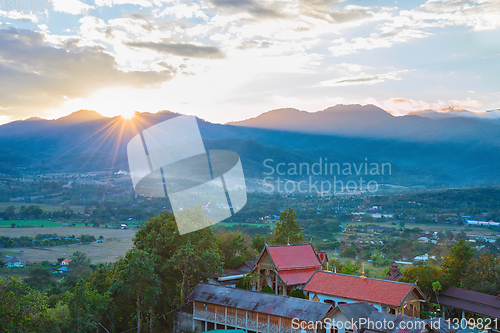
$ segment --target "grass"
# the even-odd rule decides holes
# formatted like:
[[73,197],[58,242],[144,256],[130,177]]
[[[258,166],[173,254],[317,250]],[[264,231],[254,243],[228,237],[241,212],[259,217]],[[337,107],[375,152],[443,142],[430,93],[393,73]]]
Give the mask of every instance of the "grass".
[[[104,238],[104,243],[94,243],[83,245],[74,244],[72,245],[37,248],[25,248],[19,247],[15,248],[1,249],[1,255],[4,260],[6,255],[14,256],[18,256],[33,262],[40,262],[46,260],[54,263],[58,257],[70,257],[73,252],[78,251],[87,254],[93,263],[98,263],[115,262],[127,252],[132,246],[132,238],[134,237],[136,230],[128,229],[124,230],[118,229],[110,229],[86,227],[56,227],[50,229],[50,232],[62,236],[66,236],[86,234],[92,235],[97,238],[102,235]],[[30,228],[28,229],[18,228],[12,229],[3,229],[1,232],[2,235],[13,237],[27,236],[32,237],[40,233],[47,233],[46,228]]]
[[8,206],[14,206],[16,209],[16,213],[18,213],[22,205],[23,206],[27,207],[31,205],[36,205],[40,207],[44,212],[46,211],[50,212],[57,211],[61,211],[63,207],[67,206],[71,208],[73,211],[78,212],[83,211],[84,207],[82,207],[75,205],[60,205],[54,204],[34,203],[36,202],[29,203],[11,201],[7,202],[0,202],[0,211],[4,211]]
[[[16,226],[34,226],[38,228],[48,228],[61,227],[65,224],[70,224],[74,223],[78,226],[84,226],[84,223],[78,223],[79,220],[60,220],[56,221],[42,220],[0,220],[0,228],[11,228],[11,224],[15,222]],[[5,232],[0,231],[0,236]],[[18,228],[21,229],[28,229],[26,228]]]
[[[409,229],[414,228],[419,228],[425,231],[437,232],[441,231],[444,232],[450,230],[456,232],[464,231],[470,236],[486,236],[495,235],[496,233],[500,233],[500,228],[492,229],[481,227],[465,227],[452,224],[429,224],[411,223],[405,222],[404,227]],[[376,221],[372,222],[360,222],[342,223],[344,227],[369,224],[379,226],[384,226],[390,228],[400,228],[399,222],[395,224],[397,225],[392,225],[392,221]]]
[[[40,228],[46,228],[63,227],[63,224],[71,224],[75,223],[79,227],[85,226],[85,223],[81,222],[82,219],[55,220],[51,220],[51,221],[43,219],[37,220],[0,220],[0,228],[11,228],[11,224],[15,222],[16,226],[34,226]],[[120,223],[126,224],[130,227],[134,227],[139,225],[143,222],[139,221],[120,221]],[[3,231],[0,231],[0,235],[2,235]],[[111,220],[108,224],[112,224]],[[26,229],[25,227],[20,229]]]
[[232,227],[239,224],[246,225],[254,227],[262,227],[266,226],[271,228],[272,229],[276,228],[274,223],[267,224],[261,223],[251,223],[233,222],[219,222],[219,223],[215,225],[219,225],[228,227]]

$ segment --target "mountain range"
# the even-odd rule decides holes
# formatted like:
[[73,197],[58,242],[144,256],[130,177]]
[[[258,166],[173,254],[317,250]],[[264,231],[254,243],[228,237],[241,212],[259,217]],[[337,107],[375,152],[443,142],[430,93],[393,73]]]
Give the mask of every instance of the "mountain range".
[[[274,161],[268,163],[306,163],[310,165],[326,159],[331,162],[354,164],[367,163],[390,163],[392,167],[391,175],[375,176],[379,183],[407,186],[463,186],[496,184],[500,182],[500,124],[492,117],[488,121],[469,116],[436,116],[431,112],[415,112],[405,116],[397,117],[373,105],[338,105],[321,111],[312,113],[289,108],[269,111],[255,118],[223,125],[197,119],[206,149],[227,149],[237,152],[241,157],[245,175],[249,179],[261,180],[266,177],[265,159]],[[129,140],[140,131],[150,126],[179,115],[168,111],[153,113],[137,113],[130,121],[120,117],[108,118],[89,110],[80,110],[70,115],[54,120],[34,118],[13,122],[0,126],[0,172],[5,174],[96,171],[101,170],[128,170],[126,147]],[[304,179],[304,175],[285,175],[294,180]],[[332,176],[318,175],[319,179]],[[353,177],[341,175],[347,180]]]

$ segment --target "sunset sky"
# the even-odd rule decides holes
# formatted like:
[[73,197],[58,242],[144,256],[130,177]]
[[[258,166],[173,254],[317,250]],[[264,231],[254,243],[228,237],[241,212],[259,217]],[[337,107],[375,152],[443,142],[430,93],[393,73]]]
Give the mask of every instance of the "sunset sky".
[[66,115],[80,109],[92,109],[108,117],[133,111],[154,112],[165,110],[195,115],[207,120],[220,123],[253,117],[272,109],[290,107],[313,112],[338,104],[374,104],[398,115],[416,110],[445,108],[453,104],[476,112],[500,108],[500,0],[457,1],[303,0],[208,0],[190,2],[177,0],[53,0],[52,9],[17,12],[0,0],[0,123],[36,116],[51,119]]

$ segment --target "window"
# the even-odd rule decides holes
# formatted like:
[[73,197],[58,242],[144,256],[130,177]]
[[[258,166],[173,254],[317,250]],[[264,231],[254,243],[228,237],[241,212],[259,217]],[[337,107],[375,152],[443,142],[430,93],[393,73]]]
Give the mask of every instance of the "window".
[[330,329],[330,333],[338,333],[338,328],[336,327],[331,327]]

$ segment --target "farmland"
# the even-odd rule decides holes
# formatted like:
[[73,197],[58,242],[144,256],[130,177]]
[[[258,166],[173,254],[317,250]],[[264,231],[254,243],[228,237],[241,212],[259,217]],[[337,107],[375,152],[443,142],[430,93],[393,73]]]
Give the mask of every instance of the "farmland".
[[[62,246],[57,246],[38,248],[24,248],[20,247],[5,249],[1,249],[2,257],[16,255],[33,262],[39,262],[44,260],[53,261],[61,257],[69,257],[73,252],[78,251],[87,254],[93,263],[100,263],[113,262],[117,261],[120,256],[124,256],[127,250],[131,249],[132,243],[132,238],[134,237],[136,230],[128,229],[124,230],[86,227],[56,227],[50,228],[50,232],[62,236],[66,236],[86,234],[95,236],[97,238],[102,235],[104,238],[104,243],[93,243],[82,245],[77,244]],[[47,233],[47,228],[13,228],[11,229],[2,229],[2,236],[16,237],[25,236],[32,237],[40,233]]]

